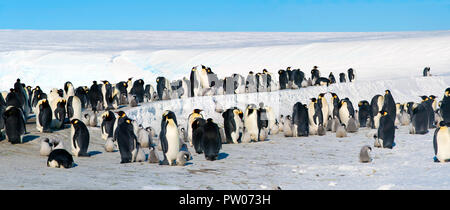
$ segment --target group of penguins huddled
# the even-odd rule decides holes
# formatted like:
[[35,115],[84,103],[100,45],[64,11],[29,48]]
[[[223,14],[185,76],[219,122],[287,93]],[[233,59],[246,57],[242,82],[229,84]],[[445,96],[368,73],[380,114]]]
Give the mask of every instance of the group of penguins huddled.
[[[294,105],[292,115],[276,117],[270,106],[248,104],[244,111],[236,107],[218,111],[223,116],[223,124],[217,123],[211,118],[204,119],[200,109],[195,109],[188,117],[186,129],[178,125],[174,111],[166,110],[162,116],[158,148],[165,155],[161,162],[155,150],[156,141],[152,138],[157,136],[151,127],[144,128],[131,119],[122,111],[115,112],[111,111],[127,104],[133,107],[142,102],[217,94],[220,88],[226,89],[222,94],[232,94],[271,91],[279,89],[294,89],[311,85],[328,85],[336,82],[331,72],[329,79],[321,77],[316,65],[311,72],[312,77],[307,80],[302,71],[295,69],[279,70],[279,82],[271,81],[271,74],[266,70],[255,75],[251,71],[246,80],[237,73],[220,81],[210,68],[202,65],[201,70],[194,67],[191,71],[190,80],[183,79],[171,83],[164,77],[157,77],[157,92],[150,84],[144,85],[143,79],[123,81],[113,84],[103,80],[99,85],[95,80],[89,89],[86,85],[75,88],[71,82],[66,82],[63,89],[52,89],[47,96],[38,85],[33,89],[17,80],[10,92],[3,92],[0,96],[0,119],[1,139],[6,138],[13,144],[22,143],[26,130],[26,123],[31,113],[35,113],[37,131],[44,133],[65,128],[65,124],[70,124],[72,153],[76,156],[88,156],[89,136],[88,126],[97,127],[99,123],[107,152],[113,152],[117,147],[121,156],[121,163],[138,162],[145,161],[144,147],[150,149],[149,162],[167,165],[183,165],[193,158],[187,148],[186,141],[199,154],[204,153],[206,160],[216,160],[223,143],[247,143],[253,141],[264,141],[267,136],[283,132],[286,137],[293,137],[313,135],[325,135],[326,131],[336,132],[336,137],[345,137],[347,132],[357,132],[359,127],[368,127],[379,130],[373,136],[375,140],[374,147],[393,148],[394,144],[395,128],[399,125],[410,125],[410,134],[426,134],[429,128],[437,127],[434,139],[434,147],[437,161],[446,161],[450,159],[450,143],[440,143],[449,139],[449,95],[450,89],[446,90],[438,110],[435,96],[422,96],[422,103],[409,102],[405,104],[395,103],[389,90],[383,95],[375,95],[370,102],[364,100],[358,103],[359,110],[355,110],[349,98],[340,99],[335,93],[323,93],[316,98],[312,98],[308,105],[299,102]],[[41,155],[49,155],[47,166],[69,168],[74,165],[71,153],[65,151],[61,140],[45,138],[41,145]],[[350,83],[355,78],[353,69],[348,69],[348,76]],[[366,153],[372,149],[368,146],[362,148],[361,153]],[[340,82],[345,82],[345,73],[340,73]],[[326,99],[326,94],[331,94],[330,105]],[[447,150],[438,145],[449,145]],[[97,120],[98,111],[104,111]]]

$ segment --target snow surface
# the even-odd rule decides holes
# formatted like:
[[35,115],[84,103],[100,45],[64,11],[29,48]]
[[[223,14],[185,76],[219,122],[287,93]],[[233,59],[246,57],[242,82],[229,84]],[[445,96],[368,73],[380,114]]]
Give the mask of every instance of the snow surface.
[[[303,103],[323,92],[336,92],[340,98],[349,97],[355,106],[361,100],[369,100],[376,94],[383,94],[386,89],[390,89],[396,102],[419,101],[419,95],[436,95],[440,99],[450,83],[450,31],[417,32],[355,33],[222,33],[188,32],[102,31],[30,31],[2,30],[0,36],[0,90],[9,90],[18,77],[29,86],[39,85],[46,91],[54,87],[62,88],[65,81],[71,81],[75,86],[90,85],[93,80],[123,81],[132,76],[154,84],[156,76],[163,75],[172,80],[187,76],[192,66],[205,64],[222,77],[235,73],[240,73],[245,76],[249,70],[260,71],[265,67],[276,76],[277,70],[289,66],[300,68],[309,76],[311,67],[317,65],[325,77],[331,70],[335,76],[351,67],[357,71],[355,83],[336,84],[326,87],[309,87],[305,89],[234,95],[211,96],[147,103],[135,108],[124,108],[127,114],[145,126],[153,126],[158,132],[162,111],[169,109],[174,111],[181,126],[186,126],[186,117],[195,108],[203,108],[205,117],[210,117],[221,124],[224,120],[214,110],[213,97],[226,108],[233,106],[244,107],[247,103],[264,104],[273,107],[276,114],[291,114],[293,104],[299,101]],[[277,186],[288,189],[450,189],[448,178],[450,165],[433,162],[432,129],[427,135],[409,135],[407,126],[401,126],[396,132],[396,146],[393,150],[373,148],[373,163],[360,163],[358,157],[362,145],[373,145],[373,139],[365,136],[371,129],[363,128],[345,138],[337,139],[334,133],[328,132],[326,136],[312,136],[305,138],[286,138],[281,134],[273,135],[265,142],[223,145],[218,161],[206,161],[203,155],[195,155],[188,165],[171,167],[145,163],[120,164],[119,152],[109,153],[104,151],[99,128],[89,128],[91,135],[89,150],[92,156],[88,158],[74,157],[77,166],[71,169],[55,169],[46,167],[46,158],[39,155],[40,141],[44,136],[62,139],[66,148],[70,151],[69,129],[42,135],[35,130],[34,119],[30,119],[25,144],[13,145],[6,141],[0,141],[0,189],[272,189]],[[432,77],[422,78],[422,71],[425,66],[431,66]]]

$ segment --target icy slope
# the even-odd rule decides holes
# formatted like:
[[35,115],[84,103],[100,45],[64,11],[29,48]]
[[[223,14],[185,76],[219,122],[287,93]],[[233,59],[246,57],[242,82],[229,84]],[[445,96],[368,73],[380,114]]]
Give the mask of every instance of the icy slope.
[[311,66],[318,65],[323,76],[328,76],[329,72],[334,72],[335,76],[351,67],[355,69],[357,79],[362,80],[387,79],[420,76],[425,66],[430,66],[432,75],[450,75],[450,31],[422,32],[350,33],[228,33],[182,32],[110,31],[14,31],[2,30],[0,34],[0,90],[8,90],[13,84],[16,78],[20,77],[25,84],[33,86],[39,85],[45,90],[55,87],[62,88],[65,81],[71,81],[75,86],[90,85],[93,80],[107,80],[114,82],[126,80],[128,77],[143,78],[145,82],[155,85],[156,76],[164,76],[170,79],[179,79],[188,75],[192,66],[203,64],[210,66],[221,78],[237,72],[246,75],[249,71],[260,71],[264,68],[275,74],[280,69],[289,66],[300,68],[309,76]]
[[[419,96],[424,95],[436,95],[440,101],[442,99],[444,91],[450,84],[450,76],[437,76],[435,77],[415,77],[377,81],[356,81],[353,83],[343,83],[333,84],[328,87],[324,86],[308,87],[295,90],[284,90],[271,92],[267,92],[244,94],[226,95],[210,96],[145,103],[135,108],[127,109],[126,113],[131,119],[136,119],[138,123],[147,126],[151,126],[159,132],[161,116],[165,110],[171,110],[175,112],[180,126],[186,127],[186,119],[193,109],[203,109],[203,115],[207,118],[211,118],[220,123],[224,123],[221,114],[215,112],[215,100],[225,109],[236,106],[243,110],[247,105],[252,103],[257,105],[261,102],[268,106],[272,107],[276,116],[282,115],[292,115],[292,110],[293,106],[296,102],[309,103],[311,98],[317,98],[320,93],[333,92],[337,94],[341,99],[348,97],[352,102],[356,110],[359,101],[364,100],[370,101],[376,94],[384,95],[384,91],[390,89],[396,103],[405,103],[410,101],[417,102],[421,100]],[[326,99],[330,104],[331,98],[330,94],[326,94]]]

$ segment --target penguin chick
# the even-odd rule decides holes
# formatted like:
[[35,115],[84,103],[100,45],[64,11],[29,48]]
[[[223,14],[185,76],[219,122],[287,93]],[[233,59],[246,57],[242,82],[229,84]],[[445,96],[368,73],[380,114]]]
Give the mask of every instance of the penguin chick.
[[49,140],[50,139],[46,138],[41,140],[40,155],[43,156],[48,156],[52,151],[52,145]]
[[149,156],[148,160],[149,158],[149,163],[159,163],[159,161],[160,161],[158,156],[156,152],[154,147],[151,147],[150,150]]
[[188,151],[184,151],[182,150],[177,154],[176,165],[179,166],[185,166],[188,160],[189,161],[191,157],[191,155]]
[[284,127],[283,129],[285,138],[286,137],[291,137],[293,136],[292,125],[291,119],[290,115],[287,115],[285,120],[284,121]]
[[355,118],[350,118],[348,121],[347,132],[350,133],[356,133],[358,130],[357,124]]
[[337,127],[336,133],[336,137],[338,138],[342,138],[347,136],[347,132],[345,126],[345,124],[341,124],[341,125]]
[[105,151],[108,152],[114,152],[115,149],[115,145],[112,137],[108,137],[110,138],[107,138],[105,145]]
[[90,114],[89,121],[89,125],[92,127],[97,127],[98,121],[97,115],[96,112],[94,112]]
[[323,125],[319,125],[318,130],[318,134],[319,136],[323,136],[326,135],[326,130]]
[[361,163],[368,163],[372,161],[372,158],[370,157],[370,153],[372,150],[372,148],[368,145],[366,145],[362,147],[360,151],[359,159]]

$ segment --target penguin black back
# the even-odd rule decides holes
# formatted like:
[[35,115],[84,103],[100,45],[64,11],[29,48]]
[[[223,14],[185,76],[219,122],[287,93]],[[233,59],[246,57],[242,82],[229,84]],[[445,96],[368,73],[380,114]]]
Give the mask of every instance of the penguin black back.
[[393,115],[389,114],[386,110],[383,110],[379,112],[383,114],[382,115],[380,119],[380,124],[378,130],[378,138],[383,140],[383,148],[387,148],[392,149],[395,144],[394,145],[395,131],[394,120],[391,119]]
[[8,106],[2,116],[4,120],[6,133],[9,142],[13,144],[14,144],[22,143],[22,137],[25,133],[26,129],[25,128],[25,120],[23,117],[23,113],[21,109],[14,106]]
[[88,152],[87,152],[89,144],[90,138],[89,130],[86,126],[82,121],[77,119],[73,119],[71,122],[73,131],[72,135],[73,135],[71,140],[73,152],[76,156],[89,156]]
[[370,118],[370,113],[371,111],[370,106],[368,101],[364,100],[358,103],[359,112],[358,113],[358,118],[360,125],[360,127],[365,127],[367,126],[367,122]]
[[51,132],[50,126],[51,126],[52,117],[52,113],[51,108],[48,102],[49,101],[45,99],[44,98],[38,108],[39,110],[39,115],[36,120],[39,120],[44,132]]
[[204,151],[206,159],[212,161],[216,160],[218,157],[218,155],[222,145],[221,143],[221,139],[218,125],[210,118],[209,118],[204,126],[204,132],[202,136],[203,151]]
[[206,124],[206,120],[202,118],[198,118],[193,122],[192,127],[192,142],[196,153],[201,154],[203,153],[203,142],[202,144],[203,139],[204,129],[204,125]]
[[293,119],[293,124],[297,126],[297,136],[309,136],[309,120],[308,113],[306,105],[301,103],[302,102],[298,102],[294,105],[293,110],[293,112],[292,117],[293,115],[292,121]]
[[50,167],[57,167],[61,168],[62,167],[67,169],[73,167],[74,163],[72,155],[64,149],[54,149],[49,155],[47,162],[47,166]]
[[117,127],[115,131],[115,139],[117,142],[119,149],[121,157],[121,162],[119,163],[128,163],[132,162],[133,158],[132,155],[132,151],[136,148],[137,142],[137,138],[134,132],[133,126],[131,122],[131,119],[127,119],[122,123],[120,123]]
[[289,79],[288,78],[287,72],[284,70],[279,70],[278,75],[279,73],[279,82],[280,88],[281,90],[286,89]]

